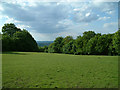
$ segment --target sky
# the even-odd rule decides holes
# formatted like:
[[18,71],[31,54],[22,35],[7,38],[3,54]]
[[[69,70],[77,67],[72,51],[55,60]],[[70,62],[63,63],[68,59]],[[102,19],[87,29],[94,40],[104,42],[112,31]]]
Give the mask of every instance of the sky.
[[[117,2],[100,2],[101,0],[93,0],[90,1],[84,0],[84,2],[82,1],[74,0],[74,2],[69,0],[66,1],[62,0],[57,1],[44,0],[44,3],[43,1],[27,0],[3,0],[4,1],[0,2],[0,31],[5,23],[14,23],[18,28],[25,29],[29,31],[36,41],[51,41],[55,40],[55,38],[60,36],[64,37],[69,35],[74,37],[75,39],[78,35],[82,35],[83,32],[88,31],[93,31],[97,33],[107,34],[116,32],[118,29],[118,20],[118,0],[115,1]],[[103,1],[105,1],[106,0],[102,0]]]

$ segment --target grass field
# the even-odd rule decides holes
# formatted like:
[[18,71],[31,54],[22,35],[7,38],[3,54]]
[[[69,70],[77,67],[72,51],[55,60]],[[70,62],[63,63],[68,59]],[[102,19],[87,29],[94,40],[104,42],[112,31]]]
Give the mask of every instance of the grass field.
[[13,52],[9,53],[6,53],[2,54],[2,59],[3,81],[2,79],[3,87],[6,88],[41,88],[39,87],[44,88],[117,88],[118,86],[118,57],[116,56],[92,56],[78,55],[58,54],[42,53],[32,52]]

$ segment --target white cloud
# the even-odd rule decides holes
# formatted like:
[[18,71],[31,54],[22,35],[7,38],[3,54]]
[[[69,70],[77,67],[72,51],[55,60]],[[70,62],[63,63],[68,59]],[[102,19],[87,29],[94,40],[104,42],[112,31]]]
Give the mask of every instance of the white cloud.
[[95,3],[100,2],[119,2],[119,0],[90,0],[93,2],[97,2]]
[[76,8],[72,10],[76,11],[80,11],[80,9],[78,8]]
[[18,24],[17,27],[23,29],[30,28],[30,26]]
[[105,23],[103,26],[102,31],[102,33],[106,34],[104,33],[115,33],[118,29],[118,22],[113,22],[109,23]]
[[108,17],[104,16],[100,16],[100,14],[98,15],[99,14],[95,12],[99,11],[99,13],[102,13],[111,15],[114,14],[117,7],[118,6],[114,4],[116,3],[113,3],[109,2],[111,3],[98,2],[101,0],[96,0],[92,2],[80,3],[70,3],[72,7],[76,7],[73,9],[73,11],[75,15],[74,20],[78,22],[83,22],[81,21],[86,22],[96,21],[99,17],[99,20],[104,20],[102,19],[106,20],[104,19],[110,19],[110,16]]
[[86,13],[85,17],[86,15],[86,17],[90,16],[90,13]]
[[115,12],[114,10],[112,11],[107,11],[106,13],[111,15],[112,14]]
[[112,22],[110,23],[105,23],[103,27],[106,28],[118,27],[118,23],[116,22]]
[[92,12],[90,13],[89,11],[88,13],[84,12],[81,13],[80,11],[78,14],[77,12],[74,16],[74,19],[75,21],[80,23],[81,22],[91,22],[96,20],[100,17],[96,16],[98,15]]
[[111,18],[112,17],[108,17],[104,16],[105,17],[99,17],[98,21],[99,20],[106,20]]
[[56,33],[56,36],[63,36],[61,37],[72,36],[74,38],[75,38],[79,35],[81,35],[79,33],[75,32],[59,32],[61,33]]
[[103,26],[103,30],[102,28],[103,31],[101,32],[106,33],[113,33],[117,31],[118,29],[118,22],[113,22],[109,23],[105,23]]
[[[4,15],[0,15],[0,21],[2,21],[4,23],[21,23],[21,21],[18,21],[14,19],[9,17],[10,16]],[[4,18],[4,22],[3,20]]]
[[56,24],[57,29],[58,28],[61,27],[65,27],[64,28],[69,26],[73,25],[73,24],[72,20],[68,19],[64,19],[60,21],[59,20],[58,24]]
[[0,11],[3,11],[4,10],[1,4],[0,5]]
[[[115,13],[115,9],[117,9],[118,8],[118,5],[117,5],[118,3],[117,2],[112,3],[112,2],[105,2],[105,0],[103,2],[96,2],[100,0],[96,0],[95,2],[92,2],[94,8],[98,8],[98,10],[101,10],[101,12],[103,12],[110,15]],[[100,1],[101,1],[101,0]]]
[[56,39],[54,38],[57,38],[59,36],[65,36],[61,34],[63,33],[62,32],[60,33],[39,33],[35,30],[34,30],[30,31],[30,32],[35,39],[35,40],[40,41],[52,41]]

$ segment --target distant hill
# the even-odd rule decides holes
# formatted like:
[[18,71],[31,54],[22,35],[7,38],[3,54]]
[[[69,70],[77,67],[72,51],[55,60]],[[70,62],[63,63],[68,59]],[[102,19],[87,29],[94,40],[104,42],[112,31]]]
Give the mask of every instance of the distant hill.
[[52,43],[54,42],[52,41],[37,41],[38,46],[44,47],[42,46],[48,46]]

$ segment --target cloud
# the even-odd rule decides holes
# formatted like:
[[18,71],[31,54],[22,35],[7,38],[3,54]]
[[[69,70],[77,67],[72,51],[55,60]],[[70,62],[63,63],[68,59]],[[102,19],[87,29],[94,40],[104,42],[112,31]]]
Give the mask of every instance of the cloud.
[[102,33],[113,33],[117,31],[118,29],[118,22],[113,22],[109,23],[105,23],[103,26],[103,30],[104,32]]
[[106,20],[111,18],[112,17],[108,17],[104,16],[105,17],[99,17],[98,21],[99,20]]
[[73,21],[69,19],[64,19],[60,21],[59,20],[58,24],[56,24],[57,29],[58,28],[63,27],[63,29],[64,29],[72,25],[73,25]]
[[98,8],[98,11],[99,9],[102,13],[103,12],[107,14],[114,14],[115,13],[115,9],[119,8],[118,7],[116,4],[118,3],[116,2],[93,2],[93,4],[94,8]]
[[91,0],[94,2],[119,2],[119,0]]
[[85,17],[86,15],[86,17],[90,16],[90,13],[86,13]]
[[61,5],[57,5],[56,3],[48,4],[47,5],[43,3],[43,4],[38,5],[35,7],[29,7],[29,6],[24,9],[25,8],[21,8],[21,6],[16,4],[10,4],[7,3],[3,4],[4,11],[2,11],[2,14],[7,15],[11,18],[15,19],[15,20],[23,22],[23,24],[28,25],[26,26],[31,26],[32,31],[33,30],[36,30],[41,33],[41,32],[43,33],[54,32],[52,33],[60,31],[59,32],[62,30],[60,28],[56,28],[55,26],[59,21],[68,17],[68,15],[69,11],[67,6]]
[[118,23],[116,22],[112,22],[110,23],[105,23],[103,27],[106,28],[110,27],[109,28],[116,26],[117,28]]
[[36,39],[34,40],[41,41],[52,41],[58,36],[54,37],[56,36],[52,33],[53,34],[45,33],[39,33],[35,32],[31,32],[29,33],[33,35],[32,36]]
[[[0,3],[0,11],[1,9],[0,16],[0,26],[4,24],[2,23],[15,23],[17,27],[26,29],[33,35],[36,40],[52,40],[58,36],[63,36],[70,35],[74,37],[78,35],[81,35],[84,31],[89,30],[94,30],[98,29],[99,25],[103,28],[107,28],[106,32],[109,32],[108,29],[109,25],[105,24],[104,23],[108,23],[107,21],[107,20],[111,20],[109,23],[113,22],[112,21],[112,14],[114,17],[114,13],[116,13],[116,7],[117,7],[115,3],[107,3],[92,1],[94,2],[80,2],[77,0],[75,0],[79,2],[72,2],[68,0],[67,2],[63,1],[53,2],[40,2],[32,0],[28,1],[23,1],[25,0],[19,1],[21,0],[14,0],[16,1],[9,0],[8,2]],[[98,24],[98,20],[101,21],[99,20],[103,21],[102,24]],[[114,28],[110,28],[109,28],[112,32],[112,29],[114,30],[115,26],[114,24]],[[104,30],[100,28],[99,28],[103,33],[105,29]],[[103,23],[105,27],[102,27]]]
[[106,13],[108,14],[112,14],[116,11],[112,10],[114,11],[107,11]]
[[17,2],[21,3],[24,2],[28,2],[32,3],[37,2],[118,2],[120,0],[4,0],[4,2],[14,3]]
[[117,3],[113,2],[115,3],[108,2],[110,3],[104,2],[100,2],[97,0],[96,1],[90,2],[78,3],[80,2],[76,3],[71,3],[72,7],[74,7],[73,12],[74,16],[73,17],[74,21],[79,22],[90,22],[98,20],[98,19],[101,20],[109,19],[110,16],[106,16],[108,17],[104,16],[101,16],[101,13],[105,15],[105,14],[112,15],[114,14],[117,8],[117,4],[116,6]]
[[2,5],[4,9],[2,12],[4,15],[7,15],[11,18],[13,18],[20,21],[31,21],[35,19],[31,14],[33,13],[26,10],[22,9],[20,5],[12,4],[5,3],[3,4]]
[[18,24],[17,27],[23,29],[28,28],[32,28],[29,26]]
[[55,40],[55,38],[59,37],[63,36],[61,37],[72,36],[73,38],[77,38],[75,37],[82,34],[83,33],[79,33],[71,31],[70,32],[66,31],[55,33],[38,33],[33,31],[29,32],[31,33],[34,38],[35,36],[35,40],[39,41],[43,40],[41,41],[51,41]]
[[98,15],[92,12],[93,13],[90,12],[86,13],[85,11],[84,13],[78,12],[80,13],[76,13],[74,17],[74,19],[75,21],[80,23],[81,22],[89,22],[97,20],[99,18]]
[[120,17],[118,20],[118,28],[120,28]]

